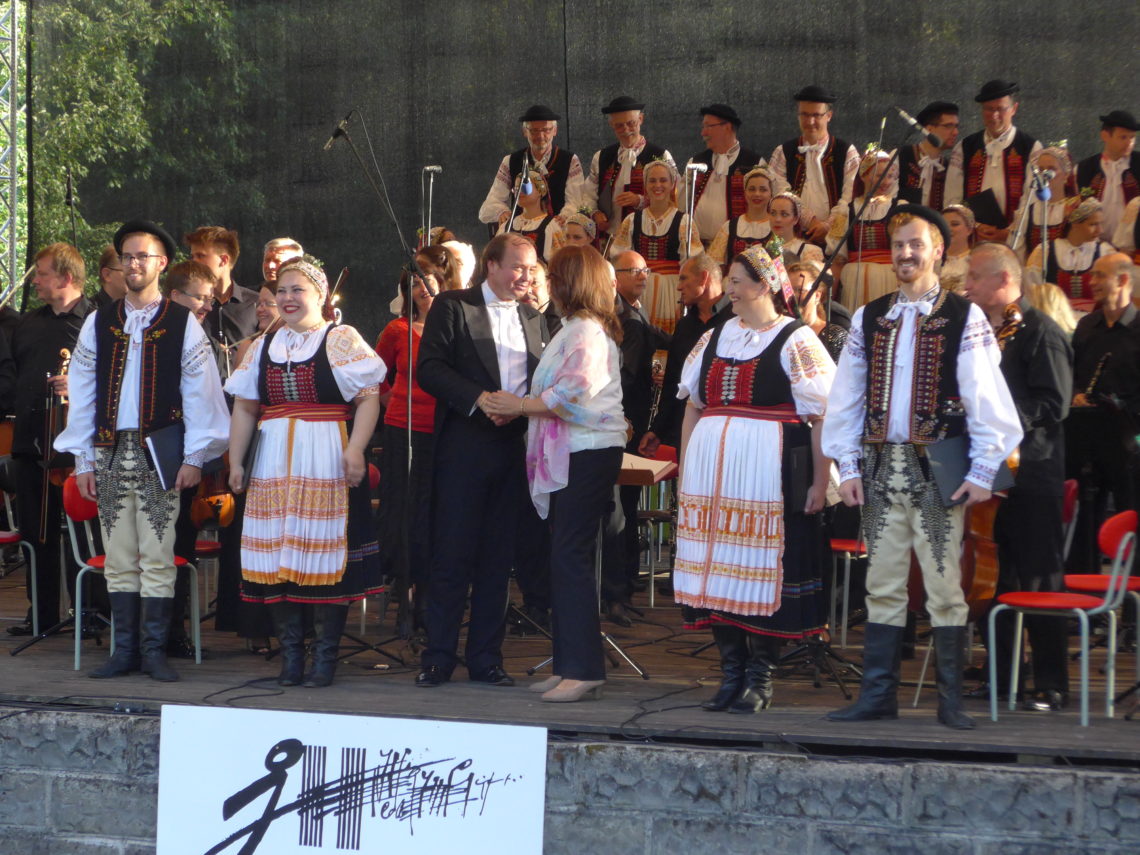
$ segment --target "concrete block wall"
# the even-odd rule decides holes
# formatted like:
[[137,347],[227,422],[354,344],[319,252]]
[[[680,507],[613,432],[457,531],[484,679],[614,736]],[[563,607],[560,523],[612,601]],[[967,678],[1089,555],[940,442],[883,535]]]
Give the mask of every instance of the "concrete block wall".
[[[962,855],[1093,853],[1120,855],[1140,852],[1140,772],[913,761],[846,760],[735,750],[600,743],[558,743],[548,746],[545,851],[551,855],[656,855],[660,853],[794,853],[800,855],[923,853]],[[156,718],[98,713],[28,712],[0,722],[0,851],[5,855],[135,855],[154,852],[158,781],[159,722]]]

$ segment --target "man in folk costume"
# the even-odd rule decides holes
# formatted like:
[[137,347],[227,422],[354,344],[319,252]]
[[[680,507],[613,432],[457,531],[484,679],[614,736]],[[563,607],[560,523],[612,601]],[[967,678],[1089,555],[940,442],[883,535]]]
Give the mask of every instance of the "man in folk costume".
[[[940,287],[935,267],[949,241],[949,227],[940,214],[924,206],[906,205],[890,220],[892,261],[900,289],[857,309],[830,396],[822,440],[824,454],[840,464],[840,495],[848,507],[863,505],[863,527],[869,555],[864,670],[860,698],[855,704],[829,714],[830,720],[849,721],[896,718],[900,660],[906,618],[908,574],[912,547],[921,565],[936,650],[940,722],[955,729],[971,729],[975,722],[961,710],[961,685],[968,610],[961,587],[960,552],[966,506],[990,499],[992,482],[1002,461],[1014,451],[1023,436],[1019,418],[1000,368],[1000,353],[986,314],[963,298]],[[932,443],[968,434],[970,469],[951,499],[965,502],[946,507],[931,473],[927,449]]]
[[1100,118],[1102,125],[1100,134],[1103,145],[1102,153],[1081,161],[1077,168],[1077,181],[1080,188],[1090,188],[1103,205],[1104,222],[1102,234],[1111,239],[1123,217],[1125,207],[1135,198],[1140,197],[1140,153],[1134,151],[1135,138],[1140,125],[1132,114],[1123,110],[1114,110]]
[[916,119],[928,134],[933,132],[943,143],[937,148],[924,138],[916,144],[904,147],[899,151],[898,162],[899,178],[897,195],[900,200],[923,205],[938,210],[942,210],[946,175],[950,154],[956,143],[959,135],[959,105],[946,101],[933,101],[917,114]]
[[[175,242],[165,230],[151,222],[136,219],[123,225],[113,238],[125,271],[128,295],[88,316],[80,332],[70,370],[70,407],[67,427],[55,441],[56,450],[75,454],[77,484],[82,497],[98,501],[106,558],[105,573],[115,625],[115,652],[91,677],[118,677],[140,669],[160,682],[179,679],[166,660],[165,650],[176,574],[173,544],[180,491],[199,483],[202,464],[224,452],[228,441],[229,418],[211,346],[201,326],[187,309],[162,297],[158,278],[176,252]],[[176,425],[182,425],[182,462],[171,489],[163,489],[146,443],[147,438],[178,432]]]
[[528,168],[544,177],[549,185],[549,192],[545,203],[548,214],[561,217],[568,216],[578,210],[583,174],[580,162],[576,155],[554,144],[560,116],[544,105],[533,105],[518,119],[529,145],[503,158],[489,191],[479,210],[479,218],[481,222],[497,227],[511,218],[511,201],[516,179]]
[[1005,242],[1020,202],[1031,190],[1032,173],[1029,167],[1030,161],[1042,147],[1039,141],[1014,126],[1013,121],[1019,108],[1017,83],[995,79],[984,84],[974,99],[981,107],[984,129],[966,137],[953,148],[947,172],[944,205],[960,203],[987,190],[992,190],[1006,223],[1004,228],[978,223],[977,232],[979,240]]
[[593,219],[601,231],[614,235],[627,215],[648,205],[648,200],[644,192],[643,171],[645,165],[654,159],[663,159],[673,163],[672,155],[664,148],[647,141],[642,134],[645,104],[627,94],[615,98],[601,110],[616,137],[616,142],[594,153],[588,175],[583,183],[581,199],[583,206],[594,209]]
[[829,125],[834,115],[833,105],[837,97],[816,84],[803,88],[793,96],[797,106],[801,136],[782,143],[773,152],[768,164],[773,177],[773,195],[790,189],[802,199],[805,208],[803,222],[805,240],[821,245],[838,214],[845,213],[852,198],[854,178],[858,168],[859,156],[854,146],[829,134]]
[[[744,195],[744,175],[764,161],[759,154],[741,146],[737,136],[742,120],[731,106],[713,103],[700,109],[702,137],[708,148],[690,158],[690,163],[701,163],[708,167],[707,171],[696,174],[693,190],[695,196],[694,215],[694,227],[707,247],[727,220],[742,215],[747,207]],[[678,199],[682,209],[687,210],[684,199]],[[679,191],[683,192],[686,186],[682,183]]]

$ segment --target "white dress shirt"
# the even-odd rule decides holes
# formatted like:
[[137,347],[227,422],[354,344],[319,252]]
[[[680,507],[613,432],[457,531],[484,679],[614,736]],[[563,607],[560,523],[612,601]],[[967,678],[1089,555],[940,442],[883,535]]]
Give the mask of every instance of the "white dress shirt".
[[[229,415],[211,345],[199,323],[188,314],[182,346],[180,389],[184,407],[184,463],[197,466],[222,454],[228,445]],[[85,320],[78,337],[69,372],[69,413],[66,427],[53,444],[57,451],[75,454],[77,474],[92,471],[96,468],[94,446],[96,394],[96,313],[91,313]],[[124,366],[115,430],[135,430],[139,429],[141,349],[144,330],[153,322],[162,301],[158,300],[136,311],[126,302],[124,330],[131,337]]]
[[[834,152],[834,156],[843,157],[843,182],[835,205],[830,204],[822,168],[822,154],[831,142],[831,135],[826,135],[819,143],[812,145],[801,144],[799,148],[805,155],[805,181],[800,195],[803,203],[804,213],[802,223],[806,226],[813,216],[831,227],[835,217],[846,212],[852,198],[854,178],[857,172],[860,158],[854,146],[850,144],[845,152]],[[769,161],[769,169],[772,175],[772,190],[774,195],[791,188],[787,176],[787,166],[782,145],[776,147]]]
[[1102,155],[1100,159],[1100,167],[1105,177],[1104,189],[1101,198],[1103,217],[1103,225],[1102,234],[1107,237],[1113,235],[1122,218],[1126,203],[1124,198],[1122,182],[1123,173],[1128,169],[1131,163],[1130,157],[1126,156],[1113,161],[1108,160]]
[[[1000,464],[1019,446],[1023,433],[1019,417],[1000,368],[1000,353],[990,324],[981,309],[971,303],[959,346],[956,373],[960,397],[965,409],[970,443],[971,468],[966,478],[974,484],[989,489]],[[857,308],[829,397],[822,438],[822,453],[837,461],[842,482],[859,476],[866,407],[865,399],[868,356],[863,334],[863,307]],[[887,442],[909,442],[917,318],[929,315],[941,289],[935,288],[913,303],[901,296],[887,316],[901,318],[897,334],[888,413]]]
[[517,302],[513,300],[502,300],[494,294],[485,280],[481,286],[489,317],[492,336],[495,342],[501,389],[522,397],[527,391],[527,347]]
[[724,154],[713,154],[713,165],[709,172],[704,188],[695,206],[694,213],[694,226],[703,241],[711,241],[728,218],[728,193],[730,181],[729,177],[730,169],[739,157],[741,144],[737,143]]
[[[619,170],[609,191],[610,196],[609,200],[611,213],[610,232],[615,234],[620,225],[621,207],[616,204],[616,196],[625,191],[625,187],[631,180],[632,169],[646,144],[646,139],[642,136],[634,147],[624,147],[619,144],[616,160]],[[600,165],[601,149],[592,156],[588,175],[583,182],[580,202],[583,206],[595,209],[600,209],[598,198],[601,178]],[[673,164],[672,156],[666,149],[661,158]]]

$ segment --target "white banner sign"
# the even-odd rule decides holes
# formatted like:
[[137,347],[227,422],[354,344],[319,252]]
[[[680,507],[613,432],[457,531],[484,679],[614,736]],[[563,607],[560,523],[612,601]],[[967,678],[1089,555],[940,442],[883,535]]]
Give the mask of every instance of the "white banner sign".
[[337,715],[168,705],[162,708],[157,855],[319,855],[323,853],[439,853],[449,851],[522,855],[542,853],[547,737],[543,728]]

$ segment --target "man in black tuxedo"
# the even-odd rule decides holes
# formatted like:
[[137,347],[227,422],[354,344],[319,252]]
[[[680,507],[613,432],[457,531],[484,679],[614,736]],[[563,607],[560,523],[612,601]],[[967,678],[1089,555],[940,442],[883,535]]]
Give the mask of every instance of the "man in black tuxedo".
[[415,685],[434,688],[449,680],[458,658],[456,652],[467,592],[470,586],[471,612],[464,655],[470,680],[496,686],[510,686],[515,683],[502,667],[501,645],[504,636],[509,570],[513,558],[517,513],[529,499],[525,473],[525,418],[488,416],[480,409],[491,392],[501,389],[520,395],[528,393],[530,380],[549,336],[541,313],[517,301],[526,295],[537,261],[533,243],[516,233],[497,235],[485,248],[482,261],[484,280],[480,286],[440,294],[426,319],[417,364],[420,387],[436,398],[433,510],[434,551],[424,613],[428,639]]

